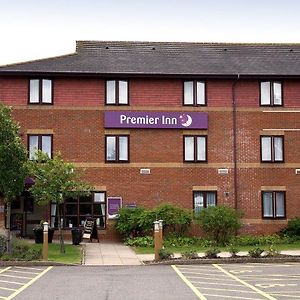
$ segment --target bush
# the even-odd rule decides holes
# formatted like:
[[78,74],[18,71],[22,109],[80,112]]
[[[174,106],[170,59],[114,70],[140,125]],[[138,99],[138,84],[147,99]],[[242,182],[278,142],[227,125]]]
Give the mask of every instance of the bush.
[[283,235],[285,235],[291,237],[300,237],[300,220],[299,216],[288,221],[286,228],[282,229],[280,233]]
[[154,240],[152,236],[147,236],[143,237],[139,237],[131,238],[127,238],[124,243],[128,246],[141,247],[154,247]]
[[6,237],[5,235],[0,235],[0,255],[2,255],[6,252],[7,248]]
[[192,221],[192,217],[191,213],[187,210],[173,206],[169,204],[163,204],[151,210],[146,210],[142,208],[123,208],[119,210],[119,217],[117,220],[116,227],[117,231],[125,237],[133,237],[146,235],[152,233],[153,229],[153,222],[162,218],[164,230],[169,233],[178,233],[182,235],[187,229]]
[[173,257],[173,253],[168,250],[167,250],[163,248],[159,251],[159,255],[160,259],[164,260],[169,259]]
[[256,258],[261,257],[261,255],[264,251],[264,250],[258,247],[256,248],[255,248],[249,251],[250,258],[251,257]]
[[275,248],[273,244],[271,245],[270,245],[268,249],[266,251],[266,257],[275,257],[280,255],[280,253],[276,247]]
[[198,254],[196,250],[189,250],[187,251],[186,251],[182,253],[182,257],[186,259],[194,259],[198,258]]
[[241,214],[232,208],[220,205],[221,206],[211,206],[205,209],[201,210],[201,213],[196,214],[196,218],[199,222],[201,227],[217,244],[222,245],[226,244],[229,240],[241,226],[241,220],[240,222]]
[[229,251],[231,255],[231,257],[237,257],[237,252],[238,254],[239,250],[237,246],[233,244],[232,244],[230,245],[229,246]]
[[205,256],[208,258],[215,258],[219,257],[216,255],[220,253],[220,251],[218,248],[214,247],[211,247],[213,248],[209,248],[205,253]]

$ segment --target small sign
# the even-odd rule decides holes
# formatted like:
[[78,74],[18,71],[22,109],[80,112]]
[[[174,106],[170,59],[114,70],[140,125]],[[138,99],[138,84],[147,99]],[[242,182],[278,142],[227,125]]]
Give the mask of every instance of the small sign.
[[94,220],[86,220],[84,228],[83,238],[88,239],[92,238],[91,237],[92,231],[93,233],[94,224]]
[[149,175],[151,173],[151,169],[147,168],[142,168],[144,169],[140,169],[140,174],[143,175]]
[[122,206],[122,198],[120,197],[107,197],[107,215],[108,219],[112,219],[117,218],[117,215],[119,210]]

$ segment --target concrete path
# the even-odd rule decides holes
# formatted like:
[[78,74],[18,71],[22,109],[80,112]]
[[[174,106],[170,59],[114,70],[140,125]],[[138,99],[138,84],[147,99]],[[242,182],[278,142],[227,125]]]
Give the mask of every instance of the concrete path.
[[98,243],[94,242],[92,243],[86,242],[88,243],[83,243],[85,250],[84,256],[84,260],[83,264],[91,266],[94,265],[140,265],[142,264],[138,257],[135,253],[130,247],[126,246],[121,243],[109,242],[102,242]]

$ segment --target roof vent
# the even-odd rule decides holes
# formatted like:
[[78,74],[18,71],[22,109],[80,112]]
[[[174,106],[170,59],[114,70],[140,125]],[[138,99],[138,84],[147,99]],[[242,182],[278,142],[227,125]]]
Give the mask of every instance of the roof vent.
[[228,49],[226,48],[222,49],[226,52]]
[[153,46],[152,50],[156,50],[155,46],[154,48]]
[[291,52],[292,52],[295,50],[293,49],[288,50]]
[[105,49],[109,49],[108,45]]

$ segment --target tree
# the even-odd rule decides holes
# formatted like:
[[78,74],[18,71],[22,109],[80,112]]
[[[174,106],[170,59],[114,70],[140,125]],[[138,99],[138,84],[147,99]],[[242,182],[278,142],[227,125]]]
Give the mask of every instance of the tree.
[[11,206],[11,202],[17,198],[24,189],[24,183],[27,173],[26,162],[27,164],[27,152],[19,136],[19,126],[12,118],[12,109],[0,103],[0,196],[2,196],[7,206],[7,250],[9,254],[11,251],[11,239],[10,226]]
[[75,168],[73,164],[65,162],[62,158],[60,153],[56,154],[53,159],[50,159],[47,154],[37,150],[35,160],[29,162],[29,171],[35,183],[29,189],[37,204],[43,205],[51,203],[51,202],[56,204],[58,215],[58,224],[60,243],[60,250],[63,254],[65,251],[61,220],[61,205],[67,197],[76,197],[79,195],[88,195],[92,189],[90,185],[81,180],[81,174]]

